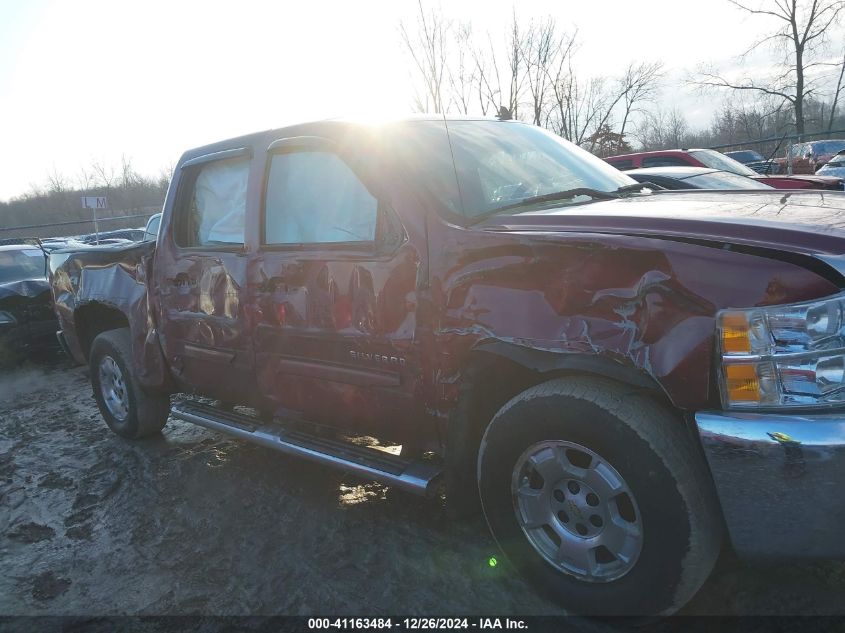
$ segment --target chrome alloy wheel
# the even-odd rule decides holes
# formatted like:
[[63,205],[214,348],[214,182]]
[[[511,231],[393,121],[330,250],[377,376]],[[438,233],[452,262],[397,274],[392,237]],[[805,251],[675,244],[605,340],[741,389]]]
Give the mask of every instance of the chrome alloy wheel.
[[129,409],[128,394],[126,384],[119,366],[111,356],[105,355],[99,362],[99,381],[102,398],[110,414],[120,421],[124,421],[128,417]]
[[633,568],[641,552],[643,541],[642,520],[633,494],[625,481],[616,469],[591,449],[571,442],[551,440],[539,442],[529,447],[517,460],[512,477],[512,497],[517,520],[532,547],[551,565],[563,572],[587,582],[610,582],[623,576]]

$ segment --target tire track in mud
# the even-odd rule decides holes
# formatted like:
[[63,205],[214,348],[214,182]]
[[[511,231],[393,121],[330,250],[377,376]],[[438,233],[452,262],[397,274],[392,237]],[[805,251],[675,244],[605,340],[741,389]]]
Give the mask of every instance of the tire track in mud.
[[[449,521],[438,505],[234,440],[172,419],[161,437],[129,443],[110,433],[100,418],[84,370],[56,363],[0,376],[0,557],[5,573],[0,575],[0,614],[294,614],[335,613],[352,615],[427,614],[553,614],[559,610],[532,590],[503,563],[491,568],[487,559],[498,554],[481,518],[460,522]],[[728,556],[685,611],[689,613],[844,613],[845,567],[840,563],[746,567]]]

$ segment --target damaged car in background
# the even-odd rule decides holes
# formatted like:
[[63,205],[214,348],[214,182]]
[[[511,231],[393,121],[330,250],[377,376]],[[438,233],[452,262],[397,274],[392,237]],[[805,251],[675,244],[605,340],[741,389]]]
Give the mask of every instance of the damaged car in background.
[[[51,253],[51,281],[63,338],[76,360],[89,366],[94,396],[108,428],[130,441],[162,431],[170,416],[420,495],[444,494],[447,506],[459,515],[480,507],[494,538],[513,567],[572,612],[594,614],[662,614],[678,610],[705,582],[725,542],[742,557],[845,558],[845,506],[839,493],[845,470],[845,196],[831,192],[737,191],[652,191],[601,160],[541,128],[514,121],[422,118],[375,125],[335,120],[261,132],[190,150],[179,160],[164,205],[157,242]],[[399,455],[378,448],[391,443],[403,446]],[[355,436],[375,437],[379,444],[363,446]]]
[[26,240],[33,242],[34,246],[23,241],[12,240],[0,246],[0,365],[20,361],[32,353],[46,352],[57,348],[56,333],[58,326],[52,306],[52,297],[47,274],[46,251],[41,249],[36,240]]

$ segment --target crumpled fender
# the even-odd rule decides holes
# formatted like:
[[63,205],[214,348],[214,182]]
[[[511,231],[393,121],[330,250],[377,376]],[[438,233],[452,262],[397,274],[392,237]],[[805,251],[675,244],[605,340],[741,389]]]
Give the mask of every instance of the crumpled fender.
[[155,243],[145,242],[124,247],[92,248],[79,251],[51,253],[50,266],[55,309],[68,346],[78,362],[86,362],[86,355],[79,331],[86,326],[79,320],[91,314],[91,310],[102,308],[118,311],[128,320],[131,336],[133,369],[140,383],[147,388],[163,388],[169,384],[170,378],[159,341],[147,286]]
[[432,299],[436,316],[433,331],[436,348],[441,350],[431,383],[442,386],[435,393],[440,411],[449,410],[456,389],[464,382],[465,369],[479,351],[503,356],[539,374],[562,369],[579,369],[608,376],[654,383],[679,410],[695,410],[718,405],[718,393],[713,381],[714,342],[717,312],[723,308],[784,304],[838,293],[838,286],[815,272],[788,261],[679,241],[622,235],[536,234],[474,231],[471,240],[461,232],[434,225],[432,243],[440,247],[432,256]]

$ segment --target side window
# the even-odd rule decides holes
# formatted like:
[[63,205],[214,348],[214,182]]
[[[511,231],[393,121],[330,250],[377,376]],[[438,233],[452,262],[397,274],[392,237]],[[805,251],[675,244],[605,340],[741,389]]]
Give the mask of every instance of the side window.
[[634,168],[633,159],[623,159],[621,160],[606,161],[614,167],[622,171],[629,170]]
[[210,162],[190,167],[178,199],[177,217],[175,237],[177,245],[186,247],[243,244],[244,236],[246,196],[249,168],[249,158],[235,158]]
[[653,167],[676,166],[688,166],[691,164],[679,157],[667,156],[658,156],[654,157],[645,157],[642,162],[642,167]]
[[276,154],[272,156],[266,191],[264,242],[271,245],[294,244],[375,243],[378,214],[378,202],[347,164],[334,154],[322,151],[300,151],[291,153]]

